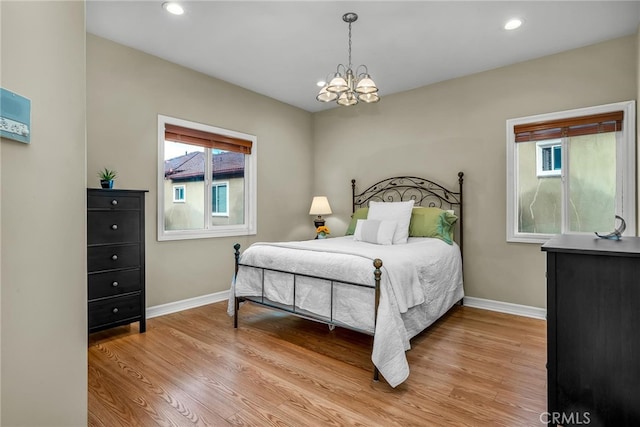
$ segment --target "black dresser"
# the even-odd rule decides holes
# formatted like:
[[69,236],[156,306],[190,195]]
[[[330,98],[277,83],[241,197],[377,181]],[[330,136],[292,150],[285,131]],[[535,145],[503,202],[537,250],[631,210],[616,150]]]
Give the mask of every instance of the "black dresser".
[[629,426],[640,426],[640,237],[624,237],[619,241],[606,240],[584,235],[562,235],[542,245],[542,250],[547,252],[548,404],[550,425]]
[[87,226],[88,306],[88,323],[89,333],[138,321],[140,333],[146,331],[145,281],[145,240],[144,221],[145,191],[138,190],[87,189]]

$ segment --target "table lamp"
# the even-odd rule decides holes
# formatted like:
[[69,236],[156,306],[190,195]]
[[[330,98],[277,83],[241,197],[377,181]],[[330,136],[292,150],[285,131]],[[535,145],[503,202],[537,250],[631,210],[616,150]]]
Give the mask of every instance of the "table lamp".
[[317,215],[317,218],[314,219],[314,224],[316,228],[325,225],[325,219],[321,217],[324,215],[332,214],[332,212],[328,200],[326,196],[314,196],[312,202],[311,207],[308,215]]

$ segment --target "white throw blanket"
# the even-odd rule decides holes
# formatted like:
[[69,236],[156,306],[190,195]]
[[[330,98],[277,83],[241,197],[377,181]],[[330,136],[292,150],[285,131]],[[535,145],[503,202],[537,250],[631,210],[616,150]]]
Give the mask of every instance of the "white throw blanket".
[[[295,273],[374,286],[373,261],[377,257],[383,261],[380,298],[375,329],[372,361],[391,386],[395,387],[408,377],[409,369],[405,353],[410,347],[409,341],[418,331],[404,326],[403,315],[419,311],[429,319],[417,321],[421,329],[434,321],[462,296],[462,278],[460,253],[457,245],[449,245],[437,239],[421,238],[410,238],[408,243],[403,245],[376,245],[355,240],[350,236],[345,237],[295,242],[269,243],[255,243],[242,254],[239,263]],[[333,290],[333,313],[330,309],[331,290],[330,281],[299,276],[296,280],[295,304],[297,309],[306,310],[362,330],[374,332],[374,289],[335,284]],[[264,294],[269,300],[288,305],[293,305],[293,275],[266,270],[264,274]],[[243,296],[259,296],[262,291],[262,270],[241,266],[230,295]],[[234,305],[230,297],[228,313],[233,316]]]

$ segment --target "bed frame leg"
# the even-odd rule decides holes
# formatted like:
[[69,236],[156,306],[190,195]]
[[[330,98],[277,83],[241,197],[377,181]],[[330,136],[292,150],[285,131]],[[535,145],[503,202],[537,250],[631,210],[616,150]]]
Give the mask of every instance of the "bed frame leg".
[[[239,243],[235,243],[233,247],[234,249],[235,269],[234,282],[236,277],[238,272],[239,266],[239,261],[240,253],[239,251],[241,246]],[[238,328],[238,314],[240,303],[240,298],[234,295],[234,328]],[[235,292],[235,285],[234,287],[234,294]]]
[[236,328],[237,330],[238,324],[238,319],[239,303],[239,299],[238,297],[234,297],[234,328]]
[[[379,305],[380,296],[381,270],[383,264],[380,259],[376,258],[373,262],[374,270],[375,295],[374,308],[374,336],[375,334],[375,329],[377,321],[377,316]],[[379,372],[378,368],[374,365],[373,379],[374,383],[379,381]]]
[[464,301],[462,297],[458,302],[458,303],[460,306],[464,306]]

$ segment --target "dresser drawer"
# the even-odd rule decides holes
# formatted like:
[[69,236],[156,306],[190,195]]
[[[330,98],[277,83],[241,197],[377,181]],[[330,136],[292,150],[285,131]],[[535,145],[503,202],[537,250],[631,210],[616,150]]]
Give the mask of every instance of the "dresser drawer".
[[142,306],[141,305],[141,294],[126,296],[110,298],[93,302],[89,302],[88,309],[88,319],[89,329],[95,328],[100,326],[122,321],[129,320],[135,321],[135,318],[141,317]]
[[95,244],[136,242],[140,242],[140,213],[137,211],[115,211],[88,211],[87,216],[87,241],[89,245]]
[[94,209],[125,209],[141,210],[141,198],[136,195],[125,195],[115,192],[110,194],[106,193],[102,190],[94,194],[91,190],[88,194],[87,199],[87,206],[89,210]]
[[88,300],[94,300],[100,298],[115,296],[141,290],[141,270],[137,268],[138,269],[110,271],[98,273],[90,273],[88,276]]
[[87,250],[88,264],[88,272],[94,272],[98,271],[137,267],[141,266],[140,248],[140,244],[126,244],[124,245],[90,246]]

